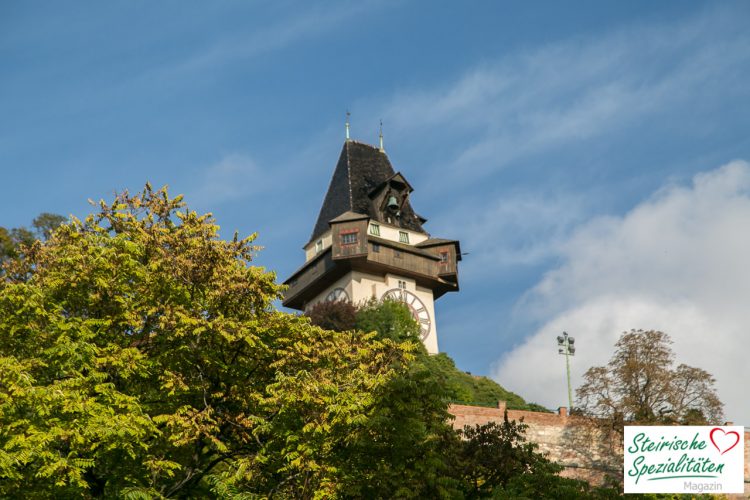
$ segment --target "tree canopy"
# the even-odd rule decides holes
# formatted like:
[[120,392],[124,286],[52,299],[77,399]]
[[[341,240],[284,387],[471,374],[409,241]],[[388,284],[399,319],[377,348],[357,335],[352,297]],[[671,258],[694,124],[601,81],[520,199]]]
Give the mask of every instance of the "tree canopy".
[[98,211],[82,220],[74,218],[37,239],[2,265],[6,272],[0,278],[0,497],[59,498],[87,497],[160,498],[463,498],[519,496],[533,490],[537,498],[554,498],[560,492],[589,493],[586,484],[557,477],[557,468],[524,439],[524,425],[511,422],[454,432],[446,407],[452,390],[437,373],[417,336],[417,327],[402,304],[372,304],[357,317],[368,331],[333,331],[314,326],[308,318],[277,311],[272,304],[282,293],[274,274],[251,264],[258,249],[253,237],[222,240],[212,217],[189,210],[181,199],[147,186],[140,194],[120,193],[111,203],[99,202]]
[[723,406],[714,388],[715,380],[712,375],[702,369],[682,364],[674,366],[674,354],[671,347],[672,341],[666,333],[659,331],[632,330],[623,333],[615,346],[615,351],[607,366],[591,367],[584,375],[584,382],[577,390],[578,409],[591,416],[616,420],[621,423],[629,422],[696,425],[703,424],[721,424],[723,417]]
[[36,240],[45,240],[49,238],[54,230],[58,227],[66,220],[63,216],[56,214],[43,212],[32,221],[33,230],[23,227],[13,228],[9,229],[0,226],[0,264],[10,259],[16,259],[20,257],[25,249],[31,246]]
[[170,199],[165,189],[154,191],[149,186],[140,195],[121,194],[110,204],[101,201],[99,213],[61,226],[46,243],[32,245],[0,284],[0,476],[0,496],[9,496],[22,484],[28,496],[128,495],[177,496],[202,490],[224,495],[236,491],[276,492],[293,491],[302,498],[336,491],[348,467],[339,448],[352,448],[376,400],[411,356],[408,345],[374,339],[374,335],[343,335],[312,326],[307,319],[274,311],[271,303],[281,295],[274,274],[249,264],[258,248],[252,244],[253,237],[221,241],[211,216],[188,211],[179,197]]

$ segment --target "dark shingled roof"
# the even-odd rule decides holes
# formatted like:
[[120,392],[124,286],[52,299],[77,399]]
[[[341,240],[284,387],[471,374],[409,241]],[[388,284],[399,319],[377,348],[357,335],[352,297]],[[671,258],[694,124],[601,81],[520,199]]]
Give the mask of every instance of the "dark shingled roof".
[[[373,146],[355,141],[346,141],[335,169],[310,240],[314,240],[329,229],[329,221],[348,211],[369,216],[373,220],[384,222],[383,217],[373,205],[369,194],[396,174],[386,154]],[[400,227],[427,234],[421,226],[423,220],[415,213],[407,200],[401,210]]]

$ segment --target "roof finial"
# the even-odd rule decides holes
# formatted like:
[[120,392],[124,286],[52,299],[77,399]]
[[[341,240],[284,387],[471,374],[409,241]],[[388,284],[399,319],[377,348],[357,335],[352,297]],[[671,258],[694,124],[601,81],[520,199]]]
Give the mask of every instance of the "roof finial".
[[349,141],[350,139],[350,125],[349,121],[350,115],[350,113],[347,109],[346,116],[346,121],[345,125],[346,129],[346,141]]
[[384,148],[383,139],[383,123],[381,118],[380,123],[379,143],[379,148],[380,152],[385,152]]

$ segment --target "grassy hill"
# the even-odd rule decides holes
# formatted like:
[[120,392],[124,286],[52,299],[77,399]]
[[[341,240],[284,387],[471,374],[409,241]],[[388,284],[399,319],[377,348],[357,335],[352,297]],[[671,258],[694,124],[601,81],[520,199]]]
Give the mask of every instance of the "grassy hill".
[[547,412],[551,411],[535,403],[528,403],[520,396],[507,390],[497,383],[487,377],[471,375],[458,369],[452,359],[444,353],[428,357],[427,363],[432,371],[438,375],[446,384],[449,388],[451,401],[456,403],[495,407],[500,400],[507,401],[507,409],[525,410]]

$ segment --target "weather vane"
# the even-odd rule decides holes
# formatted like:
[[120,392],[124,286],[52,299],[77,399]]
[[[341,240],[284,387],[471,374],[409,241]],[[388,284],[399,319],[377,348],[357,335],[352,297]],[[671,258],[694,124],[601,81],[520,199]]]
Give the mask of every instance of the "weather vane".
[[384,152],[383,135],[383,123],[381,118],[380,123],[379,142],[379,148],[380,152]]

